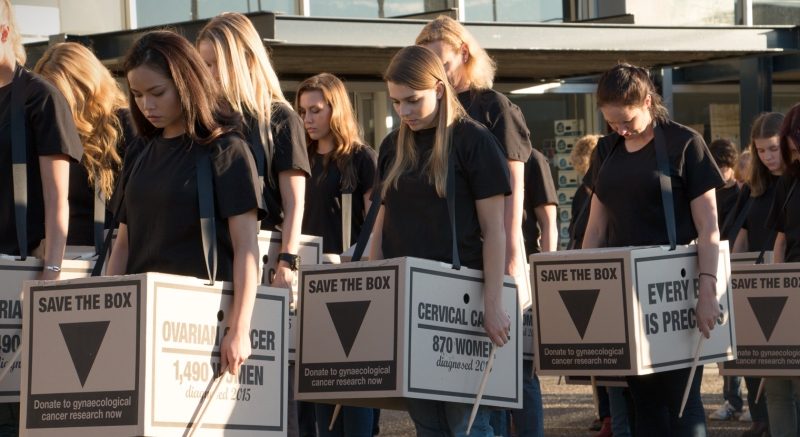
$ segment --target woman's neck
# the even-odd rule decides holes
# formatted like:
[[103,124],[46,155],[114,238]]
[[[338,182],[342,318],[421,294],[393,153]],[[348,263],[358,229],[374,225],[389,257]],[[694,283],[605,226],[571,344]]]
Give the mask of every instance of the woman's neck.
[[635,152],[643,148],[654,139],[654,126],[652,120],[641,133],[625,138],[625,147],[628,152]]
[[334,150],[335,146],[332,136],[328,136],[324,138],[320,138],[317,142],[316,152],[319,154],[325,154],[329,153]]

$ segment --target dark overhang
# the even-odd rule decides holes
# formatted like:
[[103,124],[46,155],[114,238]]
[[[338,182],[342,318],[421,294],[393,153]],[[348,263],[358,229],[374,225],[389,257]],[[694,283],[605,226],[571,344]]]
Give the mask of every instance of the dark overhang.
[[[619,24],[571,23],[567,24],[467,23],[467,27],[498,64],[498,81],[529,83],[598,74],[620,60],[653,67],[670,66],[690,66],[716,61],[755,56],[781,56],[783,66],[796,70],[800,38],[797,27],[787,26],[765,27],[722,26],[710,27],[659,27]],[[348,19],[274,15],[270,13],[255,13],[250,16],[271,51],[276,69],[281,77],[287,79],[300,79],[325,70],[349,78],[378,79],[396,50],[412,42],[426,21],[399,19]],[[78,40],[92,46],[99,57],[113,69],[118,69],[120,60],[132,42],[150,28],[83,36],[66,36],[66,40]],[[207,19],[170,25],[192,40]],[[29,44],[30,62],[34,62],[46,47],[46,43]],[[699,77],[712,78],[713,72],[687,70],[685,77]]]

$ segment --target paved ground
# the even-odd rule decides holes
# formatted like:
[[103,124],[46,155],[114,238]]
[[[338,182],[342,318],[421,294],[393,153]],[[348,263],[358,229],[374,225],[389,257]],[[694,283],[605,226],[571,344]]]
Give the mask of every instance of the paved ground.
[[[545,437],[588,437],[594,434],[586,429],[595,416],[590,386],[557,384],[557,377],[542,377],[543,402],[545,409]],[[413,426],[406,412],[390,411],[383,411],[381,418],[381,436],[405,437],[414,435]],[[702,385],[702,395],[707,414],[718,408],[723,402],[721,395],[722,379],[716,372],[716,366],[707,366]],[[738,437],[751,424],[735,421],[709,421],[709,437]]]

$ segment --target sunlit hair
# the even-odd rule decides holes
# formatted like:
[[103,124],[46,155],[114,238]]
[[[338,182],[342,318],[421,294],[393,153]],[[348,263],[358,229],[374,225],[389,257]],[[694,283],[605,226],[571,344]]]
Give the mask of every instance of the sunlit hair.
[[21,35],[18,28],[10,0],[0,0],[0,24],[5,24],[9,26],[9,34],[8,38],[17,63],[24,66],[27,58]]
[[[781,152],[783,162],[788,174],[790,174],[794,177],[800,177],[800,162],[798,162],[800,142],[800,104],[795,104],[786,114],[779,132]],[[794,144],[790,143],[790,139]]]
[[[465,115],[464,110],[457,99],[457,95],[448,82],[444,68],[439,58],[429,49],[419,46],[409,46],[398,51],[392,59],[384,75],[384,80],[399,85],[403,85],[415,90],[433,90],[440,83],[443,87],[443,95],[439,101],[435,139],[432,152],[423,169],[428,175],[429,181],[434,185],[439,196],[445,198],[448,161],[454,124]],[[397,188],[399,177],[405,172],[416,165],[418,159],[412,131],[404,122],[400,124],[395,157],[387,173],[382,190],[383,197],[390,187]]]
[[118,147],[123,135],[122,125],[118,117],[118,111],[126,106],[127,102],[116,81],[90,50],[80,44],[68,42],[50,46],[35,65],[34,72],[39,74],[52,83],[64,96],[71,110],[83,147],[84,152],[81,164],[86,168],[90,185],[99,189],[106,198],[110,198],[114,185],[114,177],[121,163]]
[[590,166],[590,161],[592,153],[601,137],[600,135],[585,135],[577,140],[570,154],[570,159],[576,171],[582,176],[586,174]]
[[[257,122],[262,144],[269,145],[268,133],[272,102],[282,102],[288,104],[281,90],[279,81],[258,33],[250,20],[242,14],[229,12],[218,15],[211,19],[198,34],[196,44],[206,41],[210,43],[215,53],[220,84],[223,95],[234,109],[240,113],[252,116]],[[271,168],[274,151],[269,146],[266,151],[267,169]],[[271,172],[267,172],[270,184],[275,187],[275,179]]]
[[[341,188],[343,192],[351,192],[357,184],[356,172],[352,163],[353,154],[364,144],[360,127],[356,119],[353,108],[345,87],[341,80],[329,73],[320,73],[303,81],[298,87],[295,99],[295,109],[303,117],[303,110],[300,106],[300,98],[304,93],[316,91],[320,92],[326,105],[331,109],[330,129],[334,139],[334,146],[333,151],[325,155],[323,162],[323,172],[321,177],[325,177],[329,163],[333,161],[342,175]],[[314,141],[306,134],[309,155],[313,156],[318,147],[318,142]]]
[[495,63],[462,24],[447,16],[442,15],[426,24],[416,39],[415,44],[422,45],[441,41],[449,45],[452,49],[460,52],[461,45],[466,43],[469,53],[469,58],[464,65],[465,75],[471,89],[487,89],[492,88],[496,70]]
[[741,184],[748,183],[750,177],[751,169],[751,160],[752,156],[750,151],[751,150],[747,149],[740,154],[737,160],[736,164],[734,168],[734,178]]
[[[160,30],[149,32],[134,42],[127,55],[123,67],[126,74],[137,67],[145,66],[163,75],[172,81],[177,91],[184,121],[185,132],[195,142],[202,144],[209,144],[223,134],[241,129],[241,116],[232,110],[220,94],[211,74],[199,54],[189,41],[172,31]],[[133,94],[129,90],[128,97],[132,119],[139,135],[145,138],[152,138],[160,135],[161,130],[152,125],[144,116],[135,101]]]
[[644,68],[625,63],[621,63],[602,74],[598,82],[597,91],[597,106],[602,107],[607,105],[630,106],[640,106],[644,104],[647,96],[651,97],[650,114],[656,122],[666,122],[669,118],[669,112],[663,104],[661,96],[657,93],[648,70]]
[[755,140],[760,139],[768,139],[774,137],[779,136],[781,125],[784,120],[784,114],[773,112],[771,113],[761,113],[754,121],[751,129],[750,142],[748,148],[751,154],[751,158],[747,177],[747,181],[751,189],[751,193],[753,197],[757,197],[763,194],[768,188],[771,178],[771,171],[762,163],[755,145]]

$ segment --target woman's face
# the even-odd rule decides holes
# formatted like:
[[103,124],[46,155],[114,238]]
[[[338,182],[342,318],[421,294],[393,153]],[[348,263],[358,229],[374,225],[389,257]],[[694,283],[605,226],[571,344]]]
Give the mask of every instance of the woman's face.
[[309,137],[313,140],[327,139],[332,135],[330,125],[332,113],[332,108],[325,100],[321,91],[317,90],[303,91],[299,99],[299,114],[303,120],[306,131]]
[[184,116],[177,89],[170,78],[146,65],[141,65],[127,72],[130,91],[134,97],[137,107],[148,121],[155,127],[163,130],[163,137],[169,138],[181,135],[185,132]]
[[451,45],[441,40],[423,45],[435,53],[440,59],[443,65],[449,81],[454,88],[459,89],[468,84],[462,83],[465,72],[464,67],[469,55],[466,47],[462,45],[461,49],[456,49]]
[[199,42],[197,48],[199,53],[215,80],[219,81],[219,75],[217,59],[216,53],[213,46],[211,42],[205,39]]
[[647,96],[644,103],[640,105],[629,106],[612,104],[601,106],[600,110],[606,121],[615,132],[627,139],[634,139],[642,135],[652,123],[652,117],[649,110],[651,102],[650,96]]
[[389,96],[393,104],[394,109],[403,122],[414,131],[435,127],[441,99],[444,89],[444,85],[440,82],[434,88],[423,90],[416,90],[404,85],[391,82],[387,82]]
[[758,158],[771,173],[776,174],[781,172],[783,168],[783,163],[780,148],[780,139],[778,135],[768,138],[764,138],[754,139],[754,143]]

